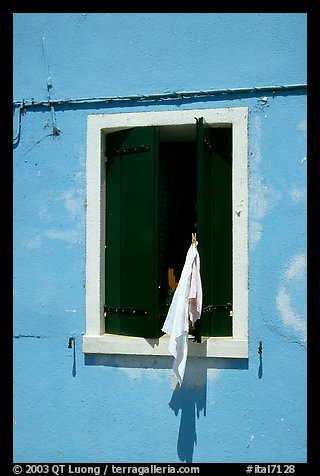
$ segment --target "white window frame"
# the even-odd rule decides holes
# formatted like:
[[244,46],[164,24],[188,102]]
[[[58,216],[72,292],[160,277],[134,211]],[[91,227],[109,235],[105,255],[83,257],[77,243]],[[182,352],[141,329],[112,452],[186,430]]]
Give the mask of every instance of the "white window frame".
[[105,334],[104,306],[105,302],[105,207],[106,185],[105,158],[105,135],[125,128],[153,126],[179,126],[195,124],[195,118],[203,117],[209,127],[219,127],[232,125],[232,196],[233,276],[233,335],[229,337],[202,337],[202,343],[195,343],[190,339],[188,349],[189,355],[203,357],[248,358],[248,353],[248,108],[221,108],[168,111],[115,113],[88,115],[87,127],[86,190],[87,195],[86,226],[86,330],[83,340],[82,348],[84,353],[151,355],[170,355],[168,348],[169,335],[165,335],[157,339]]

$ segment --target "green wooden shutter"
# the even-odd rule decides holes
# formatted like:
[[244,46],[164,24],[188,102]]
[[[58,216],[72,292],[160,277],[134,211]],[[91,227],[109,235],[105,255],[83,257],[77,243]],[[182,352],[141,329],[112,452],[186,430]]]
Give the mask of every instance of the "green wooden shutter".
[[197,239],[199,243],[198,247],[201,263],[201,275],[203,291],[203,310],[199,324],[201,335],[206,336],[232,336],[232,319],[226,305],[232,302],[232,161],[215,153],[210,131],[206,126],[202,117],[197,122],[197,150],[198,172],[197,209]]
[[107,145],[106,150],[107,162],[106,185],[106,332],[132,336],[155,337],[159,336],[158,315],[157,274],[158,260],[157,224],[158,216],[158,127],[146,127],[120,131],[107,135]]

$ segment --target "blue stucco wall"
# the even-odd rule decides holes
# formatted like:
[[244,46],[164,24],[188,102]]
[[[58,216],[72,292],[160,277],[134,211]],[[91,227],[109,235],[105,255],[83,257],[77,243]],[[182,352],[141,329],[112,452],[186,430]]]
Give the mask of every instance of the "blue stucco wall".
[[[296,462],[306,462],[306,98],[304,94],[292,92],[261,99],[261,94],[244,97],[141,103],[60,107],[55,108],[56,125],[61,132],[59,136],[52,136],[52,117],[47,107],[28,110],[21,118],[20,137],[14,149],[14,461],[19,462]],[[210,369],[205,359],[189,359],[184,386],[176,392],[171,382],[171,361],[165,358],[93,356],[85,358],[80,346],[85,327],[85,221],[86,127],[87,115],[95,113],[247,106],[249,112],[249,361],[216,359]],[[48,73],[41,44],[45,36],[53,98],[114,96],[208,89],[218,89],[306,83],[306,14],[166,14],[14,13],[14,100],[46,100]],[[75,348],[68,349],[68,337],[75,336]],[[260,339],[263,344],[262,359],[257,352]]]

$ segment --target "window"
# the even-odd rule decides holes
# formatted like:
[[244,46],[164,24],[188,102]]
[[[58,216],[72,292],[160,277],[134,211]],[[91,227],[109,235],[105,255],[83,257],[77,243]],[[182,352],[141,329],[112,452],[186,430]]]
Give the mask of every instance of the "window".
[[196,232],[201,263],[201,275],[203,290],[203,310],[197,331],[201,336],[201,343],[195,343],[190,351],[196,355],[236,357],[247,357],[248,288],[247,273],[247,108],[242,108],[214,109],[97,115],[88,117],[87,170],[87,193],[86,334],[83,339],[83,352],[167,354],[167,340],[161,329],[168,307],[168,299],[180,274],[191,239],[191,233]]

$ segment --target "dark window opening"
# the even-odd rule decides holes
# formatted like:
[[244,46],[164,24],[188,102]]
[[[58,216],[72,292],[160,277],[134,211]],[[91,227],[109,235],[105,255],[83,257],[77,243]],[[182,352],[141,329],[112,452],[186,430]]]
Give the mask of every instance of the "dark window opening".
[[108,134],[106,142],[106,333],[158,338],[175,288],[180,277],[187,251],[191,243],[191,234],[196,232],[201,263],[201,275],[203,291],[203,311],[200,321],[200,334],[204,336],[232,336],[232,319],[230,315],[232,303],[232,127],[207,128],[201,118],[195,125],[159,127],[139,127]]
[[197,177],[196,168],[196,142],[160,142],[159,152],[159,293],[160,327],[164,320],[173,292],[181,274],[187,251],[191,242],[191,233],[196,232],[196,181]]

